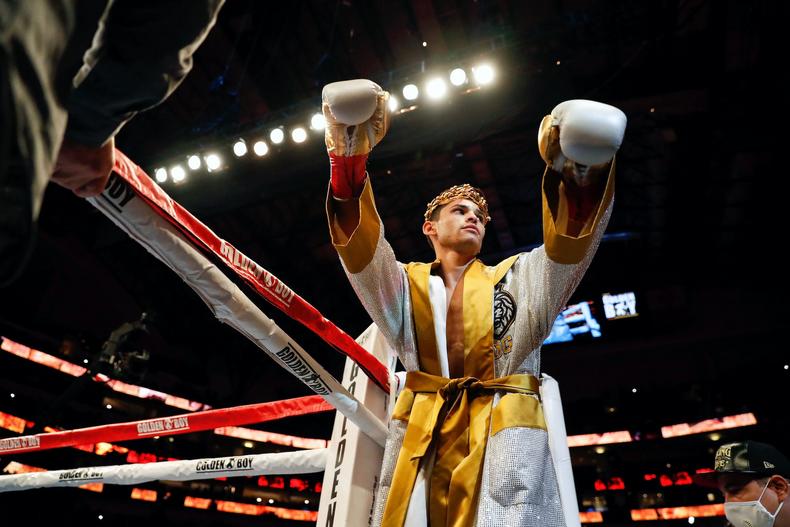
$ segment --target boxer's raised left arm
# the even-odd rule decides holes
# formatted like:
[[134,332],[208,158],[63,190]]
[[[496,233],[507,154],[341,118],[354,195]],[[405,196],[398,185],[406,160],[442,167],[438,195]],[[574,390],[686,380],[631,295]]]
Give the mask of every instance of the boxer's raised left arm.
[[613,198],[614,186],[614,156],[622,141],[626,124],[625,113],[610,105],[588,100],[569,100],[558,105],[541,122],[538,137],[539,151],[547,166],[543,181],[543,203],[544,241],[549,258],[560,263],[579,263],[589,249],[595,228],[602,228],[599,220]]

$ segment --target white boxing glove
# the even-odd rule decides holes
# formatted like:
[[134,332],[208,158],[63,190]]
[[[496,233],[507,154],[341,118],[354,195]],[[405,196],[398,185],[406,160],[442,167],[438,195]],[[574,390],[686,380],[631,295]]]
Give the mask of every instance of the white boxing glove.
[[325,86],[322,92],[322,110],[326,120],[325,137],[328,153],[337,156],[347,156],[366,155],[383,138],[389,126],[388,93],[375,83],[365,78],[331,83]]
[[538,144],[541,157],[554,170],[566,174],[570,171],[578,183],[583,186],[589,183],[588,176],[592,169],[603,168],[610,162],[621,145],[625,130],[627,119],[624,113],[616,107],[599,102],[578,99],[562,102],[553,109],[551,113],[543,118],[538,133]]

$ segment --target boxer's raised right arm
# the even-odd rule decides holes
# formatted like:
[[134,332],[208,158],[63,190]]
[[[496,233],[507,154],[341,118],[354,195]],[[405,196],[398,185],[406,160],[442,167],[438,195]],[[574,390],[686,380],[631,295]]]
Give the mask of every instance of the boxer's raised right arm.
[[370,151],[385,135],[389,125],[388,93],[371,81],[364,79],[357,79],[332,83],[324,87],[322,94],[322,110],[326,121],[325,140],[330,163],[330,182],[327,200],[327,215],[333,243],[350,272],[358,271],[373,257],[372,252],[377,243],[379,218],[370,192],[364,203],[360,199],[367,184],[366,162]]
[[365,171],[365,165],[369,152],[383,137],[389,126],[388,93],[369,80],[354,80],[330,84],[323,90],[323,110],[327,123],[325,135],[331,170],[331,174],[326,203],[327,218],[332,242],[339,255],[350,282],[364,307],[408,369],[417,368],[410,314],[408,283],[403,267],[396,259],[392,249],[384,237],[384,229],[376,207],[370,180]]

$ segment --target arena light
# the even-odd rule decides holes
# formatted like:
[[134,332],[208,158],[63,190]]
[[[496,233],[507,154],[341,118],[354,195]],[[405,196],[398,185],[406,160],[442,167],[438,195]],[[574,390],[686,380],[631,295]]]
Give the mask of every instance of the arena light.
[[207,168],[209,172],[215,171],[219,169],[221,165],[221,159],[216,153],[211,153],[204,158],[206,163]]
[[194,170],[198,170],[201,166],[201,160],[199,156],[197,155],[190,155],[188,158],[187,163],[189,168],[194,171]]
[[432,78],[426,85],[426,90],[427,94],[430,99],[436,100],[440,99],[444,97],[447,91],[447,85],[442,79],[438,78]]
[[627,431],[617,431],[600,434],[589,434],[568,436],[568,447],[574,447],[587,446],[631,442],[633,441],[631,434]]
[[488,64],[482,64],[473,68],[473,74],[475,81],[478,85],[487,85],[493,82],[495,76],[493,68]]
[[593,511],[581,511],[579,514],[581,523],[603,523],[603,517],[601,512]]
[[294,142],[299,143],[303,143],[307,138],[307,134],[306,130],[302,127],[296,127],[291,132],[291,137]]
[[661,427],[661,437],[668,438],[708,432],[712,432],[718,430],[750,426],[757,424],[757,420],[753,413],[746,413],[709,419],[693,423],[683,423]]
[[314,130],[323,130],[326,126],[326,121],[324,115],[321,113],[315,113],[311,118],[310,128]]
[[327,447],[327,440],[294,436],[236,426],[217,427],[214,431],[215,434],[251,441],[276,444],[298,448],[307,449],[319,449]]
[[27,421],[23,419],[7,413],[0,412],[0,427],[17,433],[23,433],[28,423]]
[[151,489],[133,488],[131,494],[131,498],[139,500],[153,502],[157,501],[157,491]]
[[186,174],[184,168],[180,165],[174,165],[170,170],[170,175],[174,182],[179,183],[185,180]]
[[394,112],[398,110],[400,106],[400,103],[398,99],[392,95],[390,95],[388,102],[388,107],[391,112]]
[[467,76],[465,71],[461,68],[456,68],[451,71],[450,76],[450,82],[455,86],[460,86],[467,82]]
[[216,511],[259,516],[265,514],[274,516],[283,519],[299,521],[305,521],[315,523],[318,519],[318,512],[298,509],[292,509],[277,507],[220,500],[215,500]]
[[260,140],[254,143],[253,147],[253,151],[256,156],[260,157],[264,156],[268,153],[269,149],[268,145],[264,141]]
[[419,90],[417,86],[413,84],[409,84],[404,87],[402,91],[403,95],[406,100],[412,101],[417,99],[419,95]]
[[184,500],[184,506],[187,507],[201,509],[208,509],[212,502],[212,500],[207,498],[203,498],[188,496],[186,496]]
[[165,183],[167,180],[167,170],[161,167],[155,169],[155,178],[158,183]]
[[[112,379],[102,374],[98,374],[93,377],[94,381],[102,384],[112,390],[142,399],[153,399],[163,402],[167,405],[190,411],[204,410],[211,409],[210,405],[178,397],[162,392]],[[79,377],[85,374],[87,369],[36,349],[31,348],[2,336],[0,344],[1,349],[17,356],[54,369],[74,377]],[[0,412],[0,426],[2,426],[2,416]]]
[[248,150],[246,143],[243,139],[240,139],[234,143],[233,147],[233,151],[236,156],[239,157],[245,156]]
[[270,131],[270,139],[273,144],[279,144],[283,142],[284,138],[284,131],[280,128],[276,128]]
[[715,504],[690,506],[672,507],[652,509],[631,509],[631,518],[633,521],[668,520],[687,519],[693,516],[694,518],[724,516],[724,507],[723,503]]

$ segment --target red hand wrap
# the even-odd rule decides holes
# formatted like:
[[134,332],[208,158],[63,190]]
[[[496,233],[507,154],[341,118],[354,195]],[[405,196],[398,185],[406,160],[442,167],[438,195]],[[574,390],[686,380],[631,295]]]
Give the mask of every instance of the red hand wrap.
[[597,207],[603,193],[603,182],[599,181],[588,186],[584,187],[580,187],[573,180],[567,181],[565,185],[568,208],[568,213],[571,219],[575,221],[586,221],[590,215]]
[[366,162],[369,154],[356,155],[354,156],[339,156],[329,153],[331,172],[331,188],[334,197],[343,200],[358,198],[362,191],[366,177]]

